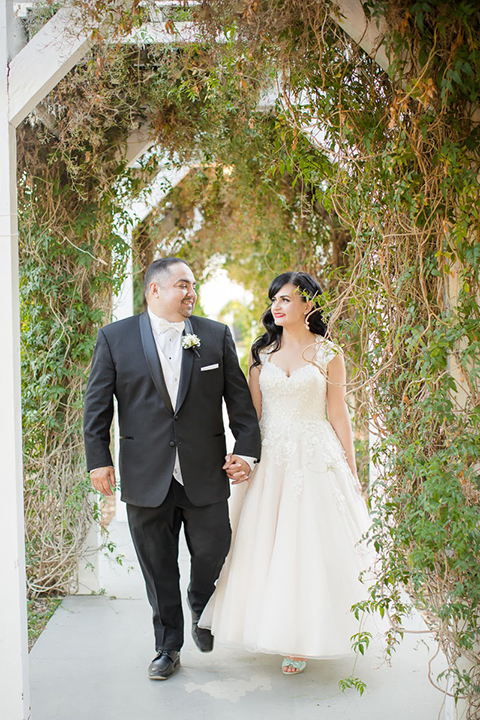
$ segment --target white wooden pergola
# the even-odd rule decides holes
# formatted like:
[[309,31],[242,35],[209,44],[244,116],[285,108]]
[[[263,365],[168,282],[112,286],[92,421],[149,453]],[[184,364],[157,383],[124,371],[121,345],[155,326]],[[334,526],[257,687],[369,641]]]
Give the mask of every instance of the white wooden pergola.
[[[16,128],[66,74],[88,51],[92,37],[83,29],[75,10],[75,3],[65,4],[27,44],[21,25],[15,17],[15,7],[26,3],[15,3],[11,0],[0,0],[0,241],[0,338],[2,351],[0,357],[0,397],[3,401],[0,419],[0,456],[2,460],[2,501],[0,505],[0,565],[1,609],[0,632],[0,693],[1,715],[6,720],[26,720],[32,717],[29,695],[24,532],[20,374],[20,338],[16,166]],[[385,25],[367,22],[359,0],[338,0],[339,12],[332,15],[348,34],[386,70],[389,63],[382,41]],[[131,136],[127,149],[127,158],[133,162],[151,143],[146,128]],[[175,42],[175,38],[165,31],[160,19],[144,32],[156,42]],[[182,33],[182,42],[194,37],[195,28],[184,26]],[[135,43],[140,36],[132,35],[128,40]],[[453,302],[456,292],[453,287],[450,295]]]

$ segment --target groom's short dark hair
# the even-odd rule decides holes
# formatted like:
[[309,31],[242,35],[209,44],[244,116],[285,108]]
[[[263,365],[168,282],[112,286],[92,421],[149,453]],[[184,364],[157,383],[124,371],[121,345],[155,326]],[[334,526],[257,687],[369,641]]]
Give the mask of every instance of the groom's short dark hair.
[[147,269],[144,282],[145,289],[145,293],[147,293],[151,282],[156,282],[160,285],[162,285],[164,281],[170,274],[171,267],[176,264],[183,264],[190,267],[186,261],[177,257],[166,257],[153,261]]

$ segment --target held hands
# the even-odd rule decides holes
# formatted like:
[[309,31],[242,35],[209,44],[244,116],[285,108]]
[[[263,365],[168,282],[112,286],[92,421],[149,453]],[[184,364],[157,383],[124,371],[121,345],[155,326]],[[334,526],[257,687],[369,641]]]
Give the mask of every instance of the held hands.
[[112,496],[114,493],[115,484],[116,484],[114,468],[110,466],[94,469],[90,474],[90,478],[94,489],[106,496]]
[[246,461],[233,454],[228,454],[225,458],[225,463],[223,467],[232,483],[233,484],[237,484],[245,481],[249,479],[250,471],[250,467]]
[[[90,474],[90,478],[94,489],[106,496],[113,496],[114,490],[116,484],[114,468],[110,466],[95,469]],[[225,457],[225,462],[223,468],[234,485],[245,481],[249,479],[250,471],[250,465],[244,460],[235,455],[230,454]]]

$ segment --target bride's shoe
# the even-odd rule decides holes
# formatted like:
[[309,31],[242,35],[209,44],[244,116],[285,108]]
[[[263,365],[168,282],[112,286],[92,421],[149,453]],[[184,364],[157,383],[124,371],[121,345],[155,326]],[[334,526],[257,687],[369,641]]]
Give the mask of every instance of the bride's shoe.
[[289,657],[285,657],[282,662],[282,673],[286,675],[294,675],[302,673],[306,667],[306,661],[298,659],[294,659]]

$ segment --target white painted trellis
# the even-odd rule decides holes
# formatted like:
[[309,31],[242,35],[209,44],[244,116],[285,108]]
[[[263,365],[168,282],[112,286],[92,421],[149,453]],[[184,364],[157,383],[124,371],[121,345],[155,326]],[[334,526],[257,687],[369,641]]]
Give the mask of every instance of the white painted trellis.
[[[75,3],[65,3],[27,45],[20,24],[15,20],[13,0],[0,0],[0,308],[0,334],[1,344],[0,367],[0,396],[2,403],[0,422],[0,456],[2,460],[2,502],[0,506],[0,610],[0,715],[7,720],[26,720],[32,717],[29,698],[24,541],[20,375],[20,340],[16,166],[16,128],[48,93],[85,54],[90,46],[91,36],[84,30],[75,10]],[[337,0],[338,11],[331,15],[357,43],[386,70],[389,63],[382,41],[385,25],[367,21],[360,0]],[[184,43],[195,38],[195,27],[183,23],[181,35],[173,36],[158,22],[131,35],[129,42],[145,42],[145,38],[158,43]],[[150,144],[148,129],[142,128],[133,135],[126,152],[130,161],[139,156]]]

